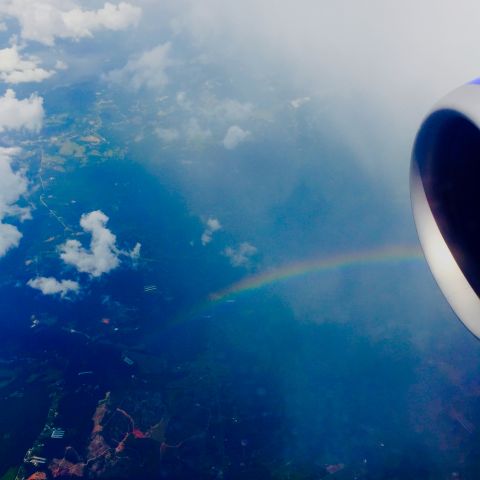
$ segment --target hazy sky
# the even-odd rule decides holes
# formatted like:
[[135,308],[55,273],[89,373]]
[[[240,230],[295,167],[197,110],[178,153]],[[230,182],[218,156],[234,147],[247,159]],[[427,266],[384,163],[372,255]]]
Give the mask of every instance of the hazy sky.
[[[477,47],[480,21],[480,8],[477,2],[469,1],[452,2],[445,0],[430,2],[405,1],[400,3],[387,1],[327,1],[303,0],[297,1],[247,0],[243,2],[227,2],[220,0],[170,2],[170,9],[164,8],[174,33],[189,36],[201,50],[232,65],[236,63],[246,69],[274,69],[286,82],[314,93],[319,108],[327,109],[345,140],[352,145],[361,161],[369,168],[392,171],[397,182],[404,182],[405,167],[412,137],[423,115],[438,98],[450,90],[480,74],[480,54]],[[145,2],[144,10],[155,9],[155,2]]]

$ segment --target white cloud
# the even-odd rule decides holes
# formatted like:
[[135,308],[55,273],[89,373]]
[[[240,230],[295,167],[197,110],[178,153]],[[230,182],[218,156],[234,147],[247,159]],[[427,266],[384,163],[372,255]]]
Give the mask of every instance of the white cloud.
[[221,225],[218,219],[214,218],[209,218],[207,221],[207,227],[213,232],[217,231],[217,230],[221,229]]
[[168,81],[168,77],[165,70],[172,64],[169,55],[171,47],[169,42],[157,46],[152,49],[130,59],[123,68],[111,71],[105,76],[106,80],[111,82],[129,86],[135,90],[145,87],[157,89],[161,89],[167,85]]
[[22,58],[16,45],[11,46],[0,50],[0,80],[12,84],[28,82],[40,82],[52,76],[55,72],[52,70],[46,70],[40,67],[39,66],[40,61],[37,57],[33,56]]
[[54,45],[56,38],[76,40],[87,37],[92,37],[94,32],[100,30],[122,30],[138,24],[142,12],[140,8],[125,2],[121,2],[117,5],[107,2],[99,10],[84,10],[75,3],[69,0],[3,0],[0,4],[0,15],[17,19],[21,28],[20,34],[23,39],[36,41],[50,46]]
[[78,240],[70,239],[60,246],[60,257],[66,264],[74,266],[80,272],[87,273],[94,277],[98,277],[115,269],[120,265],[120,256],[125,256],[135,261],[140,258],[141,244],[137,243],[131,251],[122,250],[117,247],[116,241],[116,237],[106,226],[109,219],[102,211],[97,210],[81,216],[80,225],[85,232],[91,234],[91,239],[89,249],[85,249]]
[[12,89],[7,89],[3,97],[0,97],[0,132],[7,130],[15,130],[24,129],[38,132],[42,125],[44,115],[43,102],[43,98],[33,94],[29,97],[21,100],[17,99],[15,93]]
[[80,290],[80,286],[77,281],[67,280],[63,280],[59,281],[53,277],[38,277],[34,279],[30,279],[26,284],[30,287],[41,291],[45,295],[52,295],[59,294],[63,298],[69,293],[76,293]]
[[250,132],[244,130],[236,125],[232,125],[228,130],[224,138],[223,143],[224,147],[229,150],[235,149],[238,145],[242,143],[250,136]]
[[213,234],[217,231],[221,229],[222,227],[218,219],[214,218],[208,218],[204,232],[202,233],[201,240],[202,245],[205,246],[212,241]]
[[248,266],[252,257],[257,253],[257,248],[247,242],[243,242],[237,247],[239,248],[227,247],[224,252],[224,253],[230,260],[231,265],[235,267]]
[[22,237],[22,235],[18,228],[10,224],[0,223],[0,258],[6,255],[7,252],[11,249],[18,247],[19,244]]
[[78,271],[87,273],[94,277],[97,277],[118,267],[120,263],[119,256],[119,251],[116,245],[116,237],[106,226],[109,219],[102,211],[98,210],[87,214],[83,214],[80,221],[81,226],[84,231],[91,234],[90,249],[86,250],[79,241],[70,239],[60,246],[60,257],[65,263],[76,267]]
[[23,220],[30,218],[30,210],[27,208],[20,208],[16,203],[19,199],[27,190],[27,181],[22,171],[14,172],[12,168],[12,158],[19,153],[19,149],[13,148],[0,148],[0,258],[4,256],[9,250],[18,246],[21,239],[22,235],[16,226],[4,223],[4,219],[9,216],[16,216]]
[[161,128],[159,127],[155,129],[155,132],[159,139],[160,139],[166,143],[170,143],[175,141],[179,139],[180,135],[177,129]]

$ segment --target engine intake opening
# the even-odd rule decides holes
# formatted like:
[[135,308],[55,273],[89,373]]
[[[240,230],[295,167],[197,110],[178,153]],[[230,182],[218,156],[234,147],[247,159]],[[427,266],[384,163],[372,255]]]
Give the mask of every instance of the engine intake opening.
[[442,235],[458,265],[476,294],[480,296],[480,130],[470,120],[460,113],[453,110],[439,110],[426,119],[418,135],[414,149],[414,158],[417,163],[426,196],[433,215]]

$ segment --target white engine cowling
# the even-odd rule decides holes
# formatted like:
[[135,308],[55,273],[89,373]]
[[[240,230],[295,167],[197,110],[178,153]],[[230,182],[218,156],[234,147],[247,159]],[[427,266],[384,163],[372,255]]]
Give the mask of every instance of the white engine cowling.
[[414,144],[411,169],[411,194],[414,216],[420,241],[433,275],[456,314],[471,332],[480,338],[480,131],[480,81],[476,80],[453,91],[436,104],[423,121]]

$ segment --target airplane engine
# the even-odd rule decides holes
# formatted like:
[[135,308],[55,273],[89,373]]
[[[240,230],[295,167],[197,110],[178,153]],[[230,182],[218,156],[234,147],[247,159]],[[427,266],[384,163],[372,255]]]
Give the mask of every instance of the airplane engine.
[[438,102],[428,114],[421,125],[413,147],[410,181],[413,212],[420,241],[432,273],[445,296],[459,318],[472,333],[480,338],[480,126],[480,78],[455,90]]

